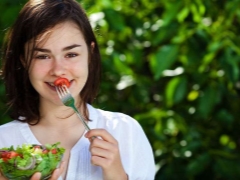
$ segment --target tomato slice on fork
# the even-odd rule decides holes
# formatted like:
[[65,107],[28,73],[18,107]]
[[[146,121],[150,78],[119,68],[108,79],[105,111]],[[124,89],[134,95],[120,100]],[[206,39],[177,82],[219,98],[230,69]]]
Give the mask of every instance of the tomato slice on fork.
[[59,79],[55,80],[54,84],[55,86],[59,86],[66,85],[68,88],[70,85],[70,81],[69,83],[68,79],[64,78],[57,78]]

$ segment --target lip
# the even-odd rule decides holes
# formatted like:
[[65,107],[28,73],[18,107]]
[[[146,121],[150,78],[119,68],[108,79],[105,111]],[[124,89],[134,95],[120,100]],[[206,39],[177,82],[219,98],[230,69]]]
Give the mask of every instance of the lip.
[[49,83],[45,82],[45,83],[48,87],[49,88],[54,91],[56,91],[55,86],[51,86]]

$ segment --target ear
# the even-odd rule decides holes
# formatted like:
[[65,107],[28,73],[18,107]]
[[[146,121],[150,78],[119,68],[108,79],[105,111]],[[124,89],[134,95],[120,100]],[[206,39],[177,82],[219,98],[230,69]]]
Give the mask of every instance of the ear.
[[95,42],[91,42],[91,53],[95,52],[94,51],[95,46]]

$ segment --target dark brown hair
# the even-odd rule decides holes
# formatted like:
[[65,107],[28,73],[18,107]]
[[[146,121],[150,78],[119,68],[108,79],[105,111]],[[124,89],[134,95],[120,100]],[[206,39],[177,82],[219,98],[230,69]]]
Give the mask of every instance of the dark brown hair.
[[[39,102],[39,95],[32,86],[29,80],[28,71],[31,61],[33,55],[30,50],[31,48],[24,49],[25,44],[29,41],[35,42],[37,37],[56,25],[65,21],[72,21],[77,25],[83,34],[89,51],[89,75],[86,83],[80,94],[80,96],[83,102],[84,112],[85,117],[88,119],[86,105],[86,103],[92,103],[97,94],[98,88],[100,81],[100,71],[101,67],[100,62],[100,55],[99,50],[95,36],[85,12],[75,0],[30,0],[25,5],[20,12],[14,24],[7,34],[3,48],[3,63],[2,74],[6,89],[6,94],[10,111],[10,116],[14,119],[21,120],[20,116],[25,117],[24,122],[28,122],[29,124],[33,124],[33,120],[37,120],[36,124],[40,121]],[[24,55],[26,51],[29,57],[24,59],[24,67],[21,59]],[[92,41],[95,45],[92,50],[91,46]]]

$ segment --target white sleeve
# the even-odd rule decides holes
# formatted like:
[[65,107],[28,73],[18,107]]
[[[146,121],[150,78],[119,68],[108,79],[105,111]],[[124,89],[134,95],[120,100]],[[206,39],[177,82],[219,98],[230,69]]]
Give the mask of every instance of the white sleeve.
[[131,168],[129,168],[129,172],[127,172],[128,174],[129,180],[154,180],[155,174],[155,165],[153,152],[149,142],[142,128],[137,121],[133,120],[135,121],[133,126],[132,127],[132,147],[130,151],[131,162],[130,163]]
[[147,138],[143,129],[137,121],[131,117],[125,114],[119,113],[114,113],[101,111],[102,115],[101,121],[99,120],[102,124],[98,124],[98,128],[105,128],[108,132],[112,134],[116,140],[118,140],[121,158],[124,169],[127,174],[128,174],[129,180],[154,180],[155,176],[155,171],[156,173],[155,166],[154,157],[152,148]]

